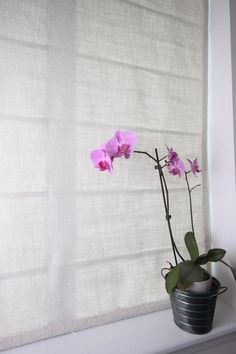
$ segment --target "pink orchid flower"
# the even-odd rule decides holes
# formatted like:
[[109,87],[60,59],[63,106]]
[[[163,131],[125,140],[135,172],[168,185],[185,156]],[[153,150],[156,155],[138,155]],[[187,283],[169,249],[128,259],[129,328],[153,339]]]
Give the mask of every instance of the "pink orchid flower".
[[179,160],[175,160],[172,162],[167,163],[167,168],[169,173],[173,175],[178,175],[180,177],[184,174],[185,170],[185,166],[182,160],[178,159]]
[[134,145],[136,144],[136,139],[137,141],[136,135],[134,132],[124,131],[117,131],[113,137],[106,143],[105,148],[105,149],[112,159],[114,156],[114,158],[124,156],[125,158],[129,158],[134,149]]
[[110,174],[112,174],[113,170],[112,161],[111,157],[109,155],[104,149],[100,148],[91,152],[90,156],[95,168],[97,168],[101,171],[106,171],[107,169]]
[[177,152],[172,149],[174,148],[170,147],[171,148],[167,147],[168,151],[168,157],[167,155],[168,159],[168,162],[172,163],[180,159],[179,158],[179,157]]
[[190,164],[191,170],[194,175],[197,176],[197,173],[201,172],[202,170],[199,169],[199,164],[198,166],[197,158],[196,158],[192,161],[188,159],[187,160]]

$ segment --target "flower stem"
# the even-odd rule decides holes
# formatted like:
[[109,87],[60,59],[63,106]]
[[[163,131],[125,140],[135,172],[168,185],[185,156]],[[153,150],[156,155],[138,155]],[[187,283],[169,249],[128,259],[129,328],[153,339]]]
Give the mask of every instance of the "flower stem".
[[190,212],[191,224],[193,235],[195,236],[194,228],[193,217],[192,199],[191,193],[193,189],[194,188],[190,189],[188,178],[188,172],[185,171],[185,178],[187,186],[189,196]]
[[178,264],[176,255],[177,253],[180,258],[180,259],[184,261],[184,259],[179,252],[175,242],[173,234],[170,220],[171,218],[169,207],[169,194],[168,189],[165,178],[160,162],[162,159],[160,160],[159,158],[157,149],[155,149],[156,157],[157,161],[157,167],[159,172],[159,176],[160,180],[162,193],[165,210],[166,214],[166,218],[168,226],[171,242],[173,252],[175,260],[176,265]]
[[190,189],[191,193],[196,187],[200,187],[201,185],[202,184],[198,184],[194,186]]
[[160,159],[159,162],[161,162],[161,161],[166,159],[168,156],[169,155],[166,155]]
[[148,153],[144,151],[141,151],[135,150],[132,152],[136,153],[145,154],[146,155],[157,163],[159,162],[153,157],[153,156]]
[[170,235],[170,237],[172,248],[173,253],[176,265],[178,264],[177,259],[175,245],[172,232],[170,220],[171,216],[169,213],[169,197],[168,190],[166,187],[166,185],[163,178],[163,172],[161,167],[160,162],[158,155],[157,149],[155,149],[156,156],[157,162],[157,167],[159,174],[160,181],[162,194],[163,198],[164,205],[168,227]]
[[179,256],[182,261],[184,261],[184,259],[181,255],[178,249],[174,240],[171,224],[170,220],[171,216],[169,212],[169,196],[168,189],[165,178],[162,168],[166,166],[161,166],[160,162],[164,159],[166,158],[166,156],[160,159],[159,158],[157,149],[155,149],[156,158],[154,157],[150,154],[145,151],[139,151],[135,150],[134,153],[138,153],[147,155],[150,158],[154,161],[155,161],[157,165],[156,164],[155,168],[158,169],[162,193],[164,205],[168,227],[171,243],[173,253],[176,265],[178,264],[177,258],[177,254]]

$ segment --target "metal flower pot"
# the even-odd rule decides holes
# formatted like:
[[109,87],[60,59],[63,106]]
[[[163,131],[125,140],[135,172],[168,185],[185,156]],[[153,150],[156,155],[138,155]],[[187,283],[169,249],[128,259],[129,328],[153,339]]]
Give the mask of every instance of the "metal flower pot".
[[183,291],[176,288],[170,295],[170,297],[172,308],[174,320],[177,326],[187,332],[195,334],[204,334],[209,332],[212,328],[217,296],[225,292],[228,289],[225,287],[221,287],[220,283],[216,278],[212,277],[212,282],[211,289],[209,292],[202,294],[192,292],[187,290]]

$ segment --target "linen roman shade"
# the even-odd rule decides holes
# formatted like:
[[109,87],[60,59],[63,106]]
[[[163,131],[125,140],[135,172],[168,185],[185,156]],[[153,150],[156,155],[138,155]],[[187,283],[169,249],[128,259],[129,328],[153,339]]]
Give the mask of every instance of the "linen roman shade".
[[[56,335],[164,308],[169,304],[160,270],[171,257],[171,250],[157,174],[151,161],[144,156],[133,155],[130,160],[120,159],[116,162],[113,176],[95,170],[90,160],[90,152],[113,135],[117,129],[136,131],[138,139],[137,149],[152,152],[156,146],[164,156],[167,146],[173,146],[183,158],[198,156],[201,167],[205,170],[206,145],[205,140],[206,115],[207,41],[207,0],[1,0],[0,6],[0,272],[0,350]],[[184,180],[168,177],[174,234],[182,249],[184,233],[191,228]],[[194,215],[196,232],[202,251],[205,247],[206,211],[206,184],[199,176],[197,181],[203,185],[194,195]]]

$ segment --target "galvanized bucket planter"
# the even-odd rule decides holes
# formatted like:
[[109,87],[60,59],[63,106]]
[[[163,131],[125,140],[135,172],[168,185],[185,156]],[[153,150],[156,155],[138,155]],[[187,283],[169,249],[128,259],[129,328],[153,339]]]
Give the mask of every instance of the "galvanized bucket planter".
[[212,327],[216,304],[217,296],[225,292],[228,289],[225,287],[221,287],[220,283],[216,278],[212,277],[212,284],[211,289],[209,292],[202,294],[191,292],[191,291],[175,289],[170,295],[171,302],[174,319],[176,325],[185,331],[190,333],[197,334],[203,334],[207,333],[211,331]]

